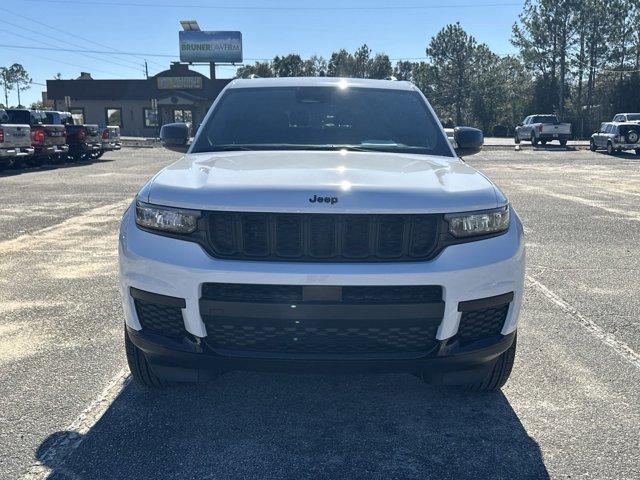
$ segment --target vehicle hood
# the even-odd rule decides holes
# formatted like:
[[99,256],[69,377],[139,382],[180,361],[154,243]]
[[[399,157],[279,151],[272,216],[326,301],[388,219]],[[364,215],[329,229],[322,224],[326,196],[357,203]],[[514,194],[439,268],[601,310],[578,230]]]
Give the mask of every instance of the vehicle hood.
[[[243,151],[188,154],[156,175],[139,193],[141,200],[161,205],[210,210],[343,213],[413,213],[466,211],[497,207],[506,204],[506,198],[485,176],[457,158],[380,152],[324,151]],[[333,200],[311,202],[314,197]]]

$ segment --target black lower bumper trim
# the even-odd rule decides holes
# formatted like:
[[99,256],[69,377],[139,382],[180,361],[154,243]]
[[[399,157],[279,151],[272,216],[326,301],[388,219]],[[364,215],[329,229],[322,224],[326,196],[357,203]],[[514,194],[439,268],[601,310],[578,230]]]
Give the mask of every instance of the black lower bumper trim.
[[219,355],[203,346],[199,341],[192,341],[185,338],[178,340],[167,339],[161,336],[134,330],[128,327],[127,330],[132,342],[145,353],[154,370],[171,372],[172,379],[180,380],[179,372],[184,372],[184,381],[193,381],[195,371],[199,372],[195,377],[208,378],[216,374],[234,370],[295,372],[302,373],[411,373],[420,374],[434,383],[451,383],[452,379],[465,377],[459,375],[449,376],[455,372],[477,372],[490,368],[498,357],[512,345],[515,337],[515,332],[486,339],[476,345],[467,345],[462,348],[452,345],[447,346],[447,341],[441,341],[441,347],[438,352],[421,358],[399,359],[378,358],[374,359],[333,359],[299,358],[295,359],[230,357]]
[[461,302],[458,305],[458,312],[468,312],[501,306],[510,303],[514,297],[513,291],[505,294],[496,296]]
[[181,298],[163,295],[145,291],[132,287],[130,287],[130,293],[132,298],[145,301],[153,304],[166,306],[173,307],[186,308],[186,303],[185,299]]

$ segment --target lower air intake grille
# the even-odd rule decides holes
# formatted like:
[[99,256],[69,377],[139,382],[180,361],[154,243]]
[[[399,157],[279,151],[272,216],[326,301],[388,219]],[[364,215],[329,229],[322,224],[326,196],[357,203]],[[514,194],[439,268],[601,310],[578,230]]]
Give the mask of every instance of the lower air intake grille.
[[461,318],[458,333],[458,339],[464,344],[473,342],[488,337],[499,334],[503,327],[509,308],[509,303],[501,306],[470,311],[463,312]]
[[181,308],[156,304],[135,298],[135,307],[138,319],[144,331],[154,333],[168,337],[175,338],[181,338],[185,336],[185,331],[183,318]]
[[217,320],[206,318],[205,322],[208,334],[207,343],[216,350],[293,354],[297,353],[312,354],[375,354],[427,352],[437,343],[435,337],[438,325],[419,325],[424,322],[416,320],[412,326],[393,327],[389,326],[353,327],[324,327],[320,326],[308,327],[292,322],[288,324],[271,320],[265,321],[263,325],[251,325],[249,321],[222,319]]
[[[335,301],[346,304],[400,304],[429,303],[440,302],[442,298],[442,286],[429,285],[427,286],[357,286],[329,287],[337,290]],[[303,301],[306,297],[305,293],[310,287],[299,285],[238,284],[224,283],[204,283],[202,287],[202,299],[219,301],[256,303],[298,303]]]
[[200,301],[200,314],[208,332],[205,341],[210,348],[223,355],[248,356],[324,355],[328,356],[361,355],[374,355],[423,356],[435,348],[438,343],[436,335],[444,310],[442,286],[321,286],[207,283],[202,285],[202,297]]

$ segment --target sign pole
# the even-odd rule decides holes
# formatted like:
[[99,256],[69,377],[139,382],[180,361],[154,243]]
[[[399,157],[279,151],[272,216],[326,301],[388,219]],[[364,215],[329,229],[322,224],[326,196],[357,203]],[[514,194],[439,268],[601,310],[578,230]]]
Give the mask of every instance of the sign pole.
[[215,66],[215,62],[210,62],[210,79],[216,79],[216,73]]

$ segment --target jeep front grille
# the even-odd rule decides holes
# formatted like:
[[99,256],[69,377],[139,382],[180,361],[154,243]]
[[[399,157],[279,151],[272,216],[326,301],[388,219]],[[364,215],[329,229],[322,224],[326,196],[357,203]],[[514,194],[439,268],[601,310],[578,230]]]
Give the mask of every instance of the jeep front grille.
[[439,216],[416,214],[371,214],[309,214],[210,212],[207,216],[207,242],[210,252],[218,258],[276,261],[345,262],[405,261],[429,260],[436,253],[439,231]]

